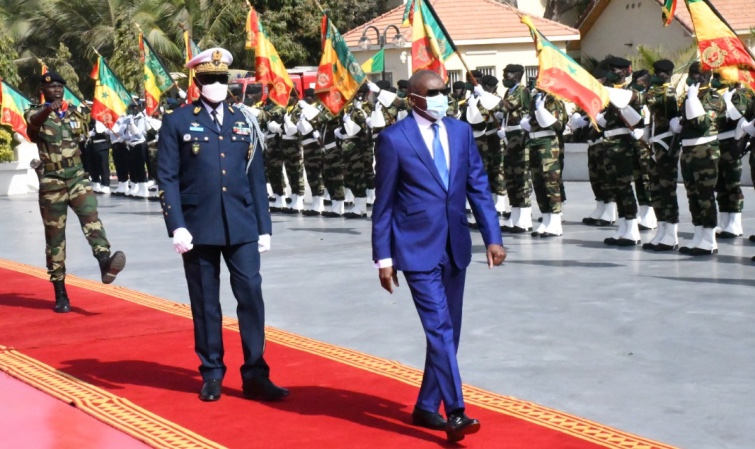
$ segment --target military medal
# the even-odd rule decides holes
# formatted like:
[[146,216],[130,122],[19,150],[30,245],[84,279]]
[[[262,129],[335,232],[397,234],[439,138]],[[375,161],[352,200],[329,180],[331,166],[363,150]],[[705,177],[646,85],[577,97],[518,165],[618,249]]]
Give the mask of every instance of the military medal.
[[195,156],[196,155],[198,154],[200,150],[200,146],[199,143],[195,142],[192,146],[192,152]]
[[196,108],[195,106],[193,113],[195,114],[193,115],[198,115],[200,113],[201,109],[202,108],[198,106]]
[[183,137],[184,142],[187,142],[191,140],[191,135],[189,134],[184,134]]

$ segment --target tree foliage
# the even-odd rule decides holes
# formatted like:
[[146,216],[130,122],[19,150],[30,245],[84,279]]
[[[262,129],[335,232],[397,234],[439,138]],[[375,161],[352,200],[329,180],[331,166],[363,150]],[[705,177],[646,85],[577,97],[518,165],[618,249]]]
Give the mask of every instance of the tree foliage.
[[19,57],[13,41],[12,37],[7,34],[0,29],[0,77],[10,84],[17,85],[20,80],[17,67],[14,61]]

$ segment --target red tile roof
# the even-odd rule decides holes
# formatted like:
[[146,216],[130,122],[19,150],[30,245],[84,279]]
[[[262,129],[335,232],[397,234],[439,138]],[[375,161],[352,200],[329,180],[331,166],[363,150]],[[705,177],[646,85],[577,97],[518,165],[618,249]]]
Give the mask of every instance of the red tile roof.
[[[523,13],[515,8],[490,0],[465,0],[461,3],[457,0],[432,0],[430,1],[454,42],[477,40],[508,39],[528,39],[530,35],[528,28],[520,22],[519,14]],[[402,5],[344,34],[344,39],[349,46],[357,46],[366,26],[373,25],[382,32],[389,25],[398,25],[406,42],[411,42],[411,27],[401,28],[404,9]],[[579,38],[579,31],[560,23],[537,17],[532,17],[534,24],[545,36],[555,40],[571,40]],[[388,30],[386,41],[389,45],[396,32]],[[374,32],[367,32],[374,46],[376,37]]]

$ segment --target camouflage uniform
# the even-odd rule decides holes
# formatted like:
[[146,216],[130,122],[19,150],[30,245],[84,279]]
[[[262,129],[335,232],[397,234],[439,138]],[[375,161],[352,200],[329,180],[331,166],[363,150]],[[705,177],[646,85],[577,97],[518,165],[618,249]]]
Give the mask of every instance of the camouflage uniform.
[[[652,206],[650,183],[650,171],[651,149],[644,136],[640,139],[633,139],[634,154],[633,161],[633,175],[636,197],[639,206]],[[645,129],[645,120],[646,118],[644,106],[646,101],[646,93],[637,89],[633,84],[630,88],[637,96],[638,98],[634,105],[636,110],[640,113],[642,117],[641,121],[634,126],[634,130]]]
[[325,190],[325,186],[323,176],[324,152],[321,140],[325,133],[325,128],[327,123],[334,117],[323,105],[317,103],[316,107],[321,111],[316,117],[309,121],[312,126],[321,136],[319,139],[313,136],[314,132],[306,136],[302,142],[304,163],[308,183],[313,196],[324,196]]
[[[283,171],[284,161],[281,144],[281,138],[279,134],[267,132],[267,151],[265,152],[266,176],[274,194],[280,196],[285,196],[286,182]],[[263,108],[259,118],[260,120],[260,126],[266,129],[269,122],[273,121],[282,126],[283,124],[283,118],[286,113],[286,108],[271,102],[270,104]]]
[[[488,176],[491,193],[505,195],[506,191],[503,162],[503,153],[500,147],[500,139],[497,135],[497,127],[495,124],[494,112],[488,111],[479,102],[477,106],[482,116],[482,123],[471,124],[476,145],[483,161],[483,166]],[[462,107],[461,117],[464,121],[468,121],[467,112],[470,107],[468,100]],[[495,144],[491,147],[491,141]],[[495,140],[499,141],[496,146]]]
[[634,145],[631,131],[623,121],[617,108],[610,103],[604,114],[605,121],[603,147],[605,152],[606,168],[606,187],[616,199],[618,216],[630,220],[637,218],[638,209],[632,185],[634,178],[633,168],[634,154]]
[[342,150],[344,161],[345,184],[352,192],[355,198],[366,198],[368,189],[374,189],[374,146],[367,120],[372,111],[367,102],[362,103],[362,108],[356,108],[353,101],[345,109],[345,114],[350,114],[352,121],[361,127],[355,138],[342,141]]
[[453,95],[449,95],[449,108],[446,115],[453,118],[461,119],[461,115],[464,109],[464,105],[466,104],[466,99],[456,99]]
[[534,189],[539,208],[542,213],[560,214],[562,210],[561,187],[561,172],[559,159],[560,149],[558,134],[562,133],[566,117],[566,113],[563,103],[553,96],[548,94],[545,101],[545,108],[558,120],[547,128],[542,128],[535,117],[531,117],[529,122],[531,128],[526,146],[529,153],[531,175]]
[[651,139],[654,155],[649,164],[650,184],[650,194],[654,211],[658,221],[674,224],[679,223],[679,210],[676,191],[678,179],[679,154],[680,148],[678,139],[674,138],[669,126],[669,120],[679,115],[678,104],[674,88],[669,84],[658,86],[651,86],[646,96],[646,101],[651,114]]
[[[730,120],[724,112],[723,114],[719,115],[717,121],[720,156],[718,163],[718,180],[715,188],[719,212],[724,213],[737,213],[742,211],[744,198],[741,188],[742,162],[738,150],[738,142],[735,136],[738,120]],[[744,116],[749,106],[748,94],[742,89],[737,89],[731,99],[738,112]],[[722,95],[727,89],[718,92]]]
[[[66,244],[65,231],[68,207],[71,207],[78,217],[83,231],[95,257],[110,254],[110,246],[103,226],[98,217],[96,199],[81,161],[81,153],[77,143],[74,139],[73,129],[83,126],[69,109],[61,118],[53,112],[41,126],[38,134],[30,136],[37,145],[42,164],[37,171],[40,176],[39,197],[40,210],[45,228],[47,270],[51,281],[62,281],[65,277],[65,266]],[[33,107],[25,115],[26,122],[44,107]]]
[[521,128],[520,123],[522,116],[528,114],[531,101],[529,90],[523,84],[519,84],[515,87],[508,90],[503,99],[503,108],[505,115],[504,129],[507,133],[504,142],[504,167],[506,188],[511,206],[523,208],[531,207],[531,193],[529,163],[529,153],[525,147],[525,140],[526,134]]
[[343,153],[341,145],[334,134],[335,130],[341,126],[342,116],[335,116],[328,112],[328,121],[324,124],[323,141],[323,181],[331,200],[340,201],[345,201],[344,172],[344,168]]
[[[297,132],[287,136],[284,127],[284,131],[279,142],[280,154],[283,159],[283,163],[291,190],[292,195],[297,195],[302,196],[305,194],[304,165],[301,143],[301,135]],[[299,120],[301,113],[301,108],[297,105],[286,108],[291,121],[295,125]]]
[[709,88],[700,92],[702,96],[700,99],[706,114],[692,120],[684,119],[680,137],[682,143],[681,164],[682,176],[687,193],[688,202],[693,224],[705,228],[715,228],[717,224],[717,214],[715,198],[715,189],[718,177],[718,161],[720,153],[716,136],[718,132],[717,121],[719,115],[725,113],[725,107],[723,99],[719,93]]

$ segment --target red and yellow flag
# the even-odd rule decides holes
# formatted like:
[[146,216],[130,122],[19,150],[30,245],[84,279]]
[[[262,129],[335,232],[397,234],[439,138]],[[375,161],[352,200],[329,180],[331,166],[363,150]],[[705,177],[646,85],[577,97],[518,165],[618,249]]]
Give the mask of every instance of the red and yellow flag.
[[96,64],[97,72],[93,77],[96,81],[91,117],[99,121],[109,128],[113,126],[119,117],[125,114],[128,106],[132,101],[131,95],[118,79],[109,67],[103,57],[99,56]]
[[319,66],[315,91],[318,98],[332,113],[337,115],[356,94],[360,85],[366,80],[366,75],[346,44],[343,38],[324,13],[322,20],[323,41],[322,55]]
[[448,82],[448,74],[444,64],[454,53],[450,38],[431,10],[431,5],[426,4],[424,0],[413,0],[413,2],[408,2],[405,11],[404,23],[409,22],[412,26],[412,69],[414,73],[420,70],[431,70],[437,72],[444,80]]
[[605,108],[609,101],[609,92],[602,84],[576,62],[546,39],[536,28],[528,16],[523,16],[520,21],[529,27],[536,46],[539,63],[539,69],[536,87],[541,90],[548,92],[564,100],[570,101],[581,107],[594,122],[597,115]]
[[741,82],[755,90],[755,61],[734,31],[714,11],[706,0],[686,0],[686,4],[691,16],[698,44],[698,48],[701,59],[701,69],[716,71],[720,73],[722,80],[734,82]]
[[275,103],[285,107],[288,103],[293,83],[287,71],[274,46],[267,35],[256,11],[251,7],[247,17],[246,26],[246,48],[255,50],[255,78],[257,82],[269,86],[268,96]]
[[[200,98],[200,93],[199,89],[194,82],[194,78],[195,74],[193,69],[189,69],[188,78],[187,98],[187,102],[194,102]],[[193,41],[190,36],[188,31],[184,31],[185,55],[185,62],[188,63],[194,56],[196,54],[200,52],[199,48]]]
[[31,102],[19,92],[4,81],[0,81],[0,100],[1,106],[0,123],[8,125],[16,132],[24,136],[28,141],[27,129],[27,125],[24,118],[24,111],[31,106]]
[[675,15],[677,4],[677,0],[665,0],[662,9],[662,18],[664,26],[668,26],[672,22]]
[[139,33],[139,44],[142,62],[144,65],[144,94],[146,105],[145,111],[148,116],[152,116],[158,109],[161,95],[172,87],[174,83],[169,73],[159,60],[148,41],[144,38],[143,33]]

